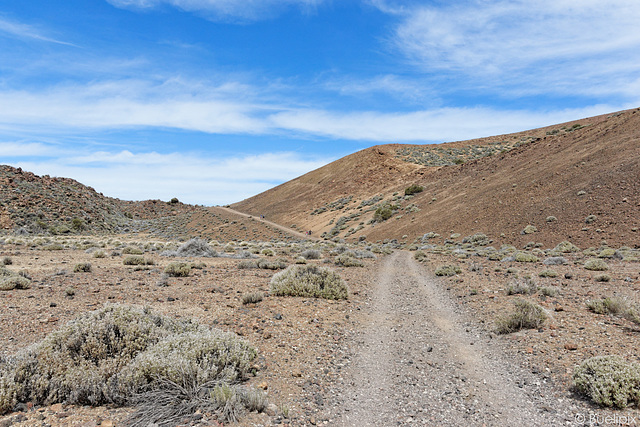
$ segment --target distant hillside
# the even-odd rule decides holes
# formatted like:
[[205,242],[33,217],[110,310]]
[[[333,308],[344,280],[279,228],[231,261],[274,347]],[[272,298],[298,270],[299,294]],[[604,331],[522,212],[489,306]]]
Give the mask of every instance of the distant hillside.
[[71,234],[140,233],[167,239],[187,239],[193,237],[200,237],[222,241],[239,240],[294,240],[298,238],[277,228],[217,208],[208,208],[183,204],[176,200],[169,202],[154,200],[135,202],[110,198],[72,179],[41,176],[5,165],[0,165],[0,231],[14,233],[52,235]]
[[[370,241],[393,239],[410,242],[432,231],[446,238],[455,232],[464,236],[482,231],[497,242],[521,245],[534,241],[549,246],[566,239],[583,246],[598,246],[604,239],[610,244],[640,245],[640,114],[640,108],[518,133],[438,145],[383,145],[360,151],[258,195],[233,205],[234,209],[256,215],[264,214],[270,219],[281,224],[311,230],[328,238],[357,239],[364,235]],[[375,212],[383,210],[385,206],[391,208],[391,218],[372,223]],[[405,198],[404,190],[412,184],[422,186],[424,191]],[[529,234],[521,234],[528,224],[538,230]]]

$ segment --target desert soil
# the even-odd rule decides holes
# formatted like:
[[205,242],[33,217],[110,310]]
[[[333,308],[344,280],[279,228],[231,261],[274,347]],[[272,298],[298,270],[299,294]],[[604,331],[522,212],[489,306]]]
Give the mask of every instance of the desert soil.
[[[80,249],[49,251],[25,245],[2,245],[0,255],[12,257],[11,270],[25,270],[34,278],[31,289],[0,292],[0,351],[7,356],[35,342],[80,313],[98,308],[106,302],[146,305],[159,312],[177,317],[188,317],[241,335],[257,347],[259,372],[248,384],[266,391],[275,408],[270,414],[250,414],[239,423],[243,426],[288,425],[299,426],[488,425],[589,425],[589,417],[627,417],[628,425],[638,425],[640,410],[614,411],[595,407],[571,392],[571,374],[574,366],[587,358],[602,354],[618,354],[637,362],[640,339],[638,327],[624,319],[590,313],[584,304],[590,299],[640,292],[637,264],[610,260],[612,282],[604,284],[594,281],[594,273],[586,271],[568,255],[569,265],[552,267],[560,274],[554,279],[535,278],[539,283],[559,290],[553,298],[538,294],[526,297],[544,306],[552,317],[542,328],[505,335],[493,335],[495,318],[510,311],[513,297],[504,292],[513,275],[504,269],[516,267],[520,275],[537,276],[542,264],[493,262],[480,257],[467,260],[431,253],[425,262],[417,263],[412,252],[402,251],[365,261],[365,268],[331,267],[344,277],[350,289],[350,299],[341,301],[269,296],[269,282],[274,271],[237,268],[240,260],[225,258],[166,258],[154,253],[145,253],[156,262],[149,270],[138,271],[122,264],[122,257],[112,254],[100,260]],[[131,408],[57,406],[25,407],[20,411],[0,418],[0,426],[94,426],[122,425]],[[171,278],[166,286],[158,286],[164,265],[176,260],[203,261],[207,265],[186,278]],[[444,263],[460,265],[462,273],[449,278],[434,277],[433,270]],[[266,299],[257,304],[242,305],[242,294],[263,291]],[[76,262],[92,262],[92,273],[71,273]],[[296,253],[287,248],[274,248],[277,257],[284,256],[292,263]],[[325,250],[319,263],[323,265],[333,257]],[[205,415],[200,426],[217,425]],[[116,242],[107,243],[106,253]]]

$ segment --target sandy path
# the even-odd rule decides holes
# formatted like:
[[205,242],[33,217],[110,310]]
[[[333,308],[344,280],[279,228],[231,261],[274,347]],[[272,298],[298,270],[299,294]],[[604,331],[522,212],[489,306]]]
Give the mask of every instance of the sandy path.
[[441,283],[433,277],[406,252],[397,252],[382,261],[370,302],[366,329],[357,335],[351,349],[353,357],[334,393],[336,400],[331,418],[335,425],[350,426],[437,425],[512,425],[571,425],[578,410],[569,402],[554,398],[550,389],[538,376],[523,370],[502,351],[500,343],[465,320],[464,316],[441,288]]
[[267,220],[254,215],[247,214],[239,211],[234,210],[230,208],[220,206],[216,208],[233,214],[248,218],[251,218],[255,220],[271,226],[280,230],[288,233],[302,239],[313,240],[320,240],[314,236],[309,236],[305,234],[290,228],[281,225]]

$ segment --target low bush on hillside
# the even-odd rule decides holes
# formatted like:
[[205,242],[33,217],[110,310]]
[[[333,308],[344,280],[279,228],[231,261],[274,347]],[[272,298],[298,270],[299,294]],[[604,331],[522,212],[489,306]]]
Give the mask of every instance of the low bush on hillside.
[[80,272],[91,272],[92,270],[92,266],[90,263],[86,262],[87,263],[79,263],[74,266],[74,270],[73,271],[77,273]]
[[193,238],[178,247],[178,249],[174,251],[168,250],[163,252],[159,255],[171,257],[217,257],[218,253],[212,249],[206,241],[198,238]]
[[608,264],[607,266],[606,262],[601,259],[597,258],[591,258],[584,262],[584,268],[591,271],[605,271],[609,269]]
[[154,265],[154,261],[153,260],[148,258],[144,258],[143,256],[135,255],[134,255],[126,257],[123,261],[123,265],[135,266],[148,265]]
[[601,406],[623,408],[632,405],[640,406],[640,365],[636,363],[628,363],[622,357],[615,355],[597,356],[586,360],[574,370],[573,383],[578,392],[588,397],[595,403]]
[[637,324],[640,324],[640,304],[637,303],[625,298],[615,297],[607,297],[607,298],[592,300],[587,302],[587,307],[593,312],[599,314],[606,314],[623,317]]
[[12,265],[13,263],[12,257],[6,256],[2,258],[2,262],[0,264],[3,266]]
[[425,189],[421,186],[416,184],[413,184],[411,185],[405,189],[404,194],[407,195],[413,195],[421,192]]
[[15,289],[29,289],[31,285],[31,280],[23,275],[14,272],[8,269],[3,266],[0,266],[0,291],[7,291]]
[[579,252],[581,248],[579,248],[570,242],[568,241],[564,241],[560,243],[553,249],[553,252],[564,253],[568,253]]
[[539,258],[532,254],[525,252],[517,252],[515,255],[515,261],[518,262],[523,262],[534,263],[539,261]]
[[[255,350],[250,344],[233,334],[214,329],[186,320],[176,320],[135,306],[107,305],[102,309],[82,315],[10,359],[0,360],[0,414],[11,411],[17,403],[32,402],[38,406],[61,402],[79,405],[142,405],[137,414],[139,425],[163,422],[175,418],[190,420],[199,411],[217,412],[224,421],[234,421],[223,417],[224,412],[211,397],[214,387],[225,385],[237,389],[237,384],[247,376],[257,355]],[[156,399],[163,394],[164,399]]]
[[515,306],[515,310],[509,316],[499,318],[496,323],[496,331],[501,334],[505,334],[515,332],[524,329],[537,329],[544,323],[547,318],[547,314],[543,308],[537,304],[526,300],[521,299],[514,302]]
[[190,275],[192,269],[192,265],[187,263],[181,262],[172,262],[165,268],[164,272],[168,275],[174,277],[186,277]]
[[454,275],[462,273],[462,269],[459,266],[455,265],[446,265],[438,267],[435,271],[435,275],[438,276],[454,276]]
[[281,296],[294,296],[311,297],[331,299],[347,299],[348,295],[347,287],[341,277],[335,272],[329,269],[310,264],[308,265],[294,265],[281,272],[277,273],[272,277],[271,284],[271,291],[274,295]]
[[122,249],[122,254],[133,255],[142,255],[143,253],[143,251],[136,247],[128,246]]
[[268,260],[264,258],[262,258],[255,260],[244,260],[239,263],[238,266],[239,269],[245,269],[258,268],[263,269],[274,270],[285,269],[287,266],[286,260],[280,258],[273,260]]
[[249,304],[254,304],[259,302],[263,300],[264,296],[265,295],[261,292],[253,292],[245,294],[244,294],[242,298],[242,302],[244,305]]
[[339,266],[346,267],[364,267],[364,263],[347,253],[339,254],[335,259],[335,264]]
[[534,294],[537,292],[538,288],[537,284],[533,280],[529,278],[519,278],[512,281],[507,287],[507,295],[514,295],[518,294],[527,295]]
[[299,255],[302,257],[306,259],[307,260],[316,260],[321,259],[321,252],[318,250],[313,249],[309,249],[304,251]]

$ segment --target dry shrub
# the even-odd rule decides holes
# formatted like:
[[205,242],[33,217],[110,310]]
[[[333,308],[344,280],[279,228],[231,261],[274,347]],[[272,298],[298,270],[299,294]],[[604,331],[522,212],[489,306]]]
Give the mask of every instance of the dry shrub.
[[186,277],[190,275],[192,267],[192,265],[187,263],[181,262],[172,262],[165,268],[164,272],[168,275],[174,277]]
[[496,324],[498,333],[505,334],[515,332],[524,329],[536,329],[540,327],[548,317],[544,309],[539,305],[529,301],[520,299],[514,302],[515,306],[515,311],[507,317],[499,318]]
[[17,289],[29,289],[31,285],[31,280],[23,275],[14,272],[8,269],[3,266],[0,266],[0,291],[7,291]]
[[311,297],[331,299],[347,299],[348,295],[347,287],[341,277],[334,271],[314,265],[292,265],[285,270],[274,275],[271,281],[271,291],[274,295],[285,296],[296,296]]
[[622,357],[615,355],[597,356],[586,360],[575,369],[573,377],[574,386],[578,392],[588,397],[597,404],[608,407],[624,408],[630,405],[640,405],[640,365],[633,363],[627,363]]

